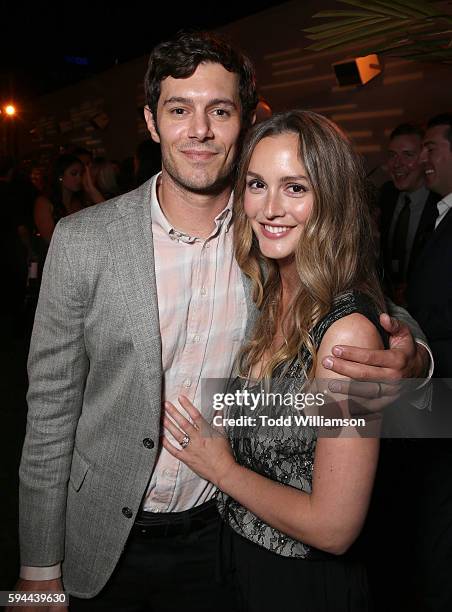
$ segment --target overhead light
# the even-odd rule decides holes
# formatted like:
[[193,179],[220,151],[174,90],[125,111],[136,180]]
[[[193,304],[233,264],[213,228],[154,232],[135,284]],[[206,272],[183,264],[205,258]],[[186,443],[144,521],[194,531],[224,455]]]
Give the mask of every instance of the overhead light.
[[15,115],[16,113],[16,109],[13,104],[9,104],[5,106],[4,109],[5,114],[11,117]]

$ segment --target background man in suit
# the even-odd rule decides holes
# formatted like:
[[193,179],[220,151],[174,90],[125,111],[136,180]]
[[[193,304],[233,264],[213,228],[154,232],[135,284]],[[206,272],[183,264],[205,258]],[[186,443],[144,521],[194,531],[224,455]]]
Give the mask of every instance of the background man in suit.
[[419,531],[412,535],[417,544],[419,578],[425,609],[437,612],[445,612],[452,609],[452,584],[449,577],[452,564],[452,440],[439,438],[450,433],[452,357],[452,127],[452,112],[434,116],[428,123],[421,159],[424,164],[427,186],[439,195],[440,200],[437,204],[437,217],[434,230],[413,265],[409,281],[408,298],[408,308],[420,323],[428,338],[435,360],[435,376],[447,380],[435,382],[432,414],[434,439],[419,441],[414,449],[417,455],[412,463],[412,469],[416,477],[416,510],[419,517]]
[[422,158],[428,187],[442,199],[436,204],[437,216],[432,233],[418,257],[411,272],[408,299],[409,310],[416,318],[425,332],[431,345],[435,360],[435,376],[440,377],[452,377],[452,218],[450,211],[452,204],[452,114],[441,114],[430,120],[426,131]]
[[[146,119],[152,138],[162,146],[162,173],[132,192],[67,218],[58,224],[49,250],[36,317],[29,362],[30,385],[28,426],[21,465],[21,538],[22,578],[17,589],[61,589],[60,562],[64,587],[73,595],[72,610],[219,610],[234,609],[228,591],[215,582],[218,522],[213,500],[214,488],[162,450],[159,439],[161,405],[164,400],[175,401],[181,392],[200,406],[201,379],[228,377],[235,354],[256,315],[247,284],[234,261],[232,243],[232,177],[241,136],[252,120],[257,101],[252,64],[226,44],[204,34],[183,34],[153,49],[145,82],[147,98]],[[426,363],[425,348],[415,345],[406,325],[385,321],[393,333],[391,350],[372,353],[342,346],[328,367],[359,379],[423,375]]]
[[386,277],[392,289],[395,300],[402,305],[406,303],[405,293],[407,280],[411,266],[429,235],[433,230],[437,212],[436,205],[438,197],[426,187],[424,169],[421,158],[423,130],[414,124],[402,124],[395,128],[390,135],[387,166],[393,182],[384,185],[380,193],[381,225],[381,242]]

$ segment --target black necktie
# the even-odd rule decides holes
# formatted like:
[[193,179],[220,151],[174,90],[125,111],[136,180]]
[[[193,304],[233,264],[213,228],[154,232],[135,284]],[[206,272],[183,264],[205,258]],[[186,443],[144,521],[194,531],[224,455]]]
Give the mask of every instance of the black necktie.
[[406,249],[410,215],[410,198],[407,194],[404,198],[404,205],[398,217],[393,236],[392,261],[392,267],[395,279],[400,282],[404,281],[406,276]]
[[428,207],[428,217],[422,229],[418,229],[411,252],[409,265],[410,269],[414,266],[414,263],[422,251],[424,247],[431,238],[435,230],[436,219],[439,217],[439,213],[436,201],[434,203],[427,201],[425,206]]

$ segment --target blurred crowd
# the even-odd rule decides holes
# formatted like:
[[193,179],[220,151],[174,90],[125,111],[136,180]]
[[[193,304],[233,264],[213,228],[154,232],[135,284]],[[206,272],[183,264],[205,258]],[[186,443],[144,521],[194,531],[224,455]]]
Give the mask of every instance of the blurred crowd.
[[87,207],[98,204],[138,187],[160,169],[160,151],[158,146],[149,139],[139,144],[133,156],[120,161],[93,155],[91,151],[81,147],[69,147],[61,151],[60,155],[46,165],[38,164],[26,159],[17,163],[10,157],[0,155],[0,205],[1,259],[4,263],[3,299],[0,306],[2,319],[8,322],[3,328],[16,335],[28,333],[31,326],[39,288],[39,281],[49,244],[56,224],[61,218]]
[[[94,156],[91,151],[80,147],[67,147],[48,165],[35,164],[29,160],[15,164],[12,159],[0,155],[0,209],[1,253],[5,268],[5,298],[1,303],[2,313],[8,314],[13,326],[23,327],[23,315],[31,326],[39,285],[39,281],[49,244],[56,224],[63,217],[90,206],[98,204],[138,187],[160,170],[160,148],[152,140],[145,140],[138,145],[134,155],[121,161]],[[447,204],[451,187],[447,178],[451,172],[446,163],[443,173],[446,177],[444,186],[440,171],[433,172],[429,145],[425,132],[439,131],[445,148],[452,147],[449,138],[451,118],[446,112],[424,126],[412,123],[405,123],[394,127],[388,138],[386,151],[381,164],[389,180],[378,188],[369,180],[369,201],[379,234],[381,277],[386,294],[395,302],[405,307],[427,327],[419,313],[417,302],[419,280],[415,274],[417,263],[426,243],[430,241],[443,215],[439,214],[444,197]],[[266,101],[260,100],[257,121],[271,115],[271,109]],[[414,295],[410,297],[410,285],[415,288]]]

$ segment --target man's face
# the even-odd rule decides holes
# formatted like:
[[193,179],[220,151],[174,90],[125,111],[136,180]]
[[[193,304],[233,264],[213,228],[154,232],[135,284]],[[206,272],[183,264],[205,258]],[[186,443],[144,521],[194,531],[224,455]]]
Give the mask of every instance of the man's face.
[[433,191],[444,197],[452,192],[452,153],[451,144],[447,136],[449,128],[447,125],[439,125],[428,129],[425,136],[424,145],[421,158],[424,164],[427,186]]
[[146,121],[153,140],[161,144],[162,172],[171,178],[174,183],[186,190],[198,193],[211,193],[223,189],[228,182],[236,159],[239,137],[242,125],[238,75],[228,71],[221,64],[211,63],[203,63],[198,66],[193,75],[187,78],[166,77],[161,83],[161,92],[158,102],[156,123],[150,111],[145,111]]
[[390,142],[388,152],[388,169],[395,186],[400,191],[413,192],[420,188],[424,183],[424,169],[420,159],[422,148],[422,142],[420,137],[414,134],[395,136]]

